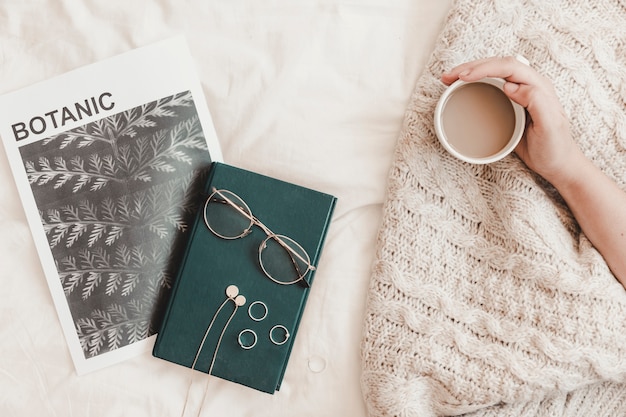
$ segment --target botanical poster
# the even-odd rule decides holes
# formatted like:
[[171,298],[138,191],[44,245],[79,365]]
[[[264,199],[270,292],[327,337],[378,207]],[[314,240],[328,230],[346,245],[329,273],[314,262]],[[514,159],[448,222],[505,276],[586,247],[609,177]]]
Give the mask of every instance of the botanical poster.
[[187,91],[122,112],[20,148],[23,161],[74,322],[85,356],[93,356],[141,340],[155,333],[163,300],[171,286],[178,249],[174,244],[187,229],[189,220],[194,211],[195,196],[200,175],[210,162],[208,151],[191,94]]

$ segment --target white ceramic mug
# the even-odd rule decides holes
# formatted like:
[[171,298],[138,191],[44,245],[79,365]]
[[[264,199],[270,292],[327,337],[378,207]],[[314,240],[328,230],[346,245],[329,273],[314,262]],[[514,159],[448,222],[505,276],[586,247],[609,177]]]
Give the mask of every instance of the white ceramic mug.
[[[482,164],[490,163],[500,160],[512,152],[518,144],[524,133],[526,122],[526,114],[524,108],[507,97],[502,90],[505,80],[498,78],[484,78],[475,82],[467,82],[458,80],[449,86],[442,95],[436,107],[434,117],[434,124],[437,136],[440,142],[447,151],[458,158],[469,163]],[[461,89],[473,85],[475,90],[472,94],[467,89],[460,93]],[[487,86],[496,87],[498,91]],[[475,98],[480,98],[480,100],[471,101]]]

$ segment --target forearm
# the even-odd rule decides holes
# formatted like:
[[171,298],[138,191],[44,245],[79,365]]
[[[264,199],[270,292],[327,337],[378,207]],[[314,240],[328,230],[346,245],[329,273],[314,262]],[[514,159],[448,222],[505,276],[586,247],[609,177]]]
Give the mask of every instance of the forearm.
[[557,189],[568,205],[586,236],[602,255],[616,278],[626,287],[626,193],[613,181],[591,162],[580,153],[576,159],[571,165],[571,169],[553,178],[547,178]]

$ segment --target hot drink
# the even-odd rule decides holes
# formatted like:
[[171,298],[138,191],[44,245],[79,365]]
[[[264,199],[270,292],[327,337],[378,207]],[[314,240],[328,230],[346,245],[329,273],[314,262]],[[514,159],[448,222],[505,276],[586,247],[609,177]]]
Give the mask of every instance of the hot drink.
[[515,115],[512,104],[506,95],[498,88],[492,85],[484,83],[471,83],[462,86],[452,93],[443,108],[442,118],[443,124],[443,130],[450,145],[463,155],[474,158],[482,158],[494,155],[504,148],[511,139],[515,128]]

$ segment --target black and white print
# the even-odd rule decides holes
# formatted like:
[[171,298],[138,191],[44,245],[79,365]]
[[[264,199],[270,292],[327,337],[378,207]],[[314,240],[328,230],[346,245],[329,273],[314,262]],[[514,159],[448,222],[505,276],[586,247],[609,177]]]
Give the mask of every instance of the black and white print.
[[182,248],[181,240],[193,217],[201,182],[211,159],[191,93],[186,91],[124,111],[20,148],[22,159],[85,358],[93,357],[119,348],[146,338],[157,331],[163,307]]

